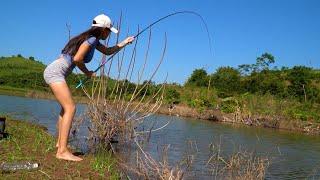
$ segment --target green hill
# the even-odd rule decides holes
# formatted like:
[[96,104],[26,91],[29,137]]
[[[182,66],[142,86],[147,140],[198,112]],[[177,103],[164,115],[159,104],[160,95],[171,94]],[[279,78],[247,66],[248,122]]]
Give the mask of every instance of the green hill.
[[[25,58],[20,55],[16,56],[8,57],[0,57],[0,94],[8,94],[23,95],[29,92],[38,91],[36,92],[43,91],[50,91],[48,86],[45,82],[43,76],[43,72],[46,67],[46,65],[39,61],[35,61],[33,57]],[[85,95],[81,89],[75,89],[76,85],[78,84],[80,79],[86,79],[85,75],[81,74],[77,75],[73,73],[68,76],[67,81],[69,86],[73,92],[76,92],[77,96],[83,96]],[[92,82],[88,81],[86,85],[90,86]]]
[[46,66],[41,62],[24,58],[22,57],[6,57],[0,59],[0,68],[2,69],[0,72],[0,76],[13,75],[22,74],[35,73],[40,72],[44,70]]
[[46,85],[43,79],[43,72],[46,66],[42,63],[38,61],[36,61],[32,59],[28,59],[21,57],[2,57],[0,60],[0,86],[7,86],[19,88],[35,89],[42,90],[46,89]]

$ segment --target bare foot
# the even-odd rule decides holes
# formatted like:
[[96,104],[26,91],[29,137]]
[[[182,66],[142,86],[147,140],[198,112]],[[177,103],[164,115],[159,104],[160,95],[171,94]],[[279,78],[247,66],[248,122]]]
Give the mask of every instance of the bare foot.
[[71,153],[68,151],[66,151],[61,153],[57,152],[56,157],[56,158],[64,160],[73,161],[79,161],[83,160],[82,158],[75,156]]

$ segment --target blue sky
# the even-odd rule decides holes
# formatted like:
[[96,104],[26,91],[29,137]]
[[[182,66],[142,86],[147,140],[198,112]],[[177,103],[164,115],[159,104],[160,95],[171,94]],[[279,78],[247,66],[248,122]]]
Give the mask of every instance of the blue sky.
[[[190,15],[179,15],[162,22],[154,27],[152,33],[152,44],[150,61],[147,72],[151,72],[159,58],[165,31],[168,39],[166,56],[158,75],[154,80],[161,81],[167,72],[169,82],[183,83],[195,68],[204,68],[210,73],[214,72],[219,66],[229,66],[236,67],[241,64],[255,63],[256,57],[267,51],[276,57],[276,66],[284,66],[305,65],[320,68],[320,0],[227,0],[223,1],[209,0],[163,0],[159,1],[143,0],[86,0],[56,0],[52,1],[46,0],[31,0],[27,1],[15,0],[1,0],[0,5],[0,20],[1,24],[0,33],[0,56],[10,56],[14,54],[21,54],[26,57],[33,56],[46,64],[56,59],[67,40],[67,32],[65,24],[70,23],[72,28],[71,33],[75,35],[89,28],[93,17],[101,13],[109,15],[112,19],[117,20],[122,11],[124,18],[123,29],[129,29],[130,34],[135,34],[138,25],[142,27],[146,26],[159,18],[175,11],[188,10],[195,11],[202,15],[207,23],[212,40],[213,53],[211,53],[205,29],[197,17]],[[102,54],[96,52],[95,59],[88,66],[94,70]],[[147,33],[142,36],[142,41],[146,37]],[[140,49],[143,55],[143,45]],[[142,54],[139,62],[143,61]],[[120,37],[124,37],[124,31]]]

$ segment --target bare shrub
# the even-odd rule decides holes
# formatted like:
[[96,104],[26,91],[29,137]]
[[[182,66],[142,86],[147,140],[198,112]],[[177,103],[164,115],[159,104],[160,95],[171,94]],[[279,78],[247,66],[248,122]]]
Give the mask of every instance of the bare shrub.
[[[82,89],[89,99],[87,111],[87,116],[90,121],[89,134],[89,142],[91,151],[95,151],[97,147],[107,146],[113,151],[114,155],[118,162],[118,165],[135,176],[142,177],[146,179],[182,179],[183,172],[177,167],[170,168],[168,161],[164,158],[159,162],[151,157],[143,148],[143,144],[147,143],[152,132],[159,131],[171,122],[166,122],[163,126],[155,128],[155,124],[150,121],[149,127],[145,126],[147,118],[156,112],[162,104],[166,78],[161,85],[156,86],[151,82],[163,61],[167,42],[166,35],[163,50],[157,65],[151,74],[147,79],[143,79],[144,72],[147,67],[151,42],[151,29],[147,42],[147,46],[143,62],[140,68],[137,71],[137,50],[139,39],[136,39],[129,55],[129,59],[125,60],[128,56],[126,56],[126,47],[106,64],[106,56],[103,56],[101,63],[105,63],[100,70],[100,74],[93,81],[93,85],[89,87],[82,86]],[[137,168],[132,168],[130,160],[133,154],[136,156],[134,161]],[[116,77],[111,78],[111,73],[112,69],[116,69]],[[121,29],[121,19],[117,29]],[[118,42],[120,32],[115,40]],[[163,152],[166,152],[169,147],[166,147]],[[132,77],[137,74],[136,78]],[[113,142],[117,142],[116,146]],[[167,157],[165,153],[163,157]]]
[[216,177],[222,177],[225,179],[241,179],[249,180],[264,179],[265,177],[266,171],[268,167],[270,162],[267,157],[258,156],[255,152],[251,152],[240,148],[232,154],[228,156],[224,155],[221,151],[221,144],[216,144],[212,143],[210,146],[211,155],[207,163],[207,166],[212,173]]

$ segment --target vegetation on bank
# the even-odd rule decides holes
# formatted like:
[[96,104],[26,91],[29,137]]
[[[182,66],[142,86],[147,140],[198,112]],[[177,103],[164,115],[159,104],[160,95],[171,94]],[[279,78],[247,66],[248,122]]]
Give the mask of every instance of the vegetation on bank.
[[[212,74],[208,74],[204,69],[195,69],[183,88],[186,89],[196,87],[202,90],[191,98],[188,95],[183,97],[183,101],[188,103],[195,107],[202,108],[219,107],[223,112],[230,113],[240,112],[249,115],[262,115],[277,116],[281,118],[297,119],[303,121],[320,122],[320,70],[302,66],[295,66],[291,68],[285,67],[280,68],[275,67],[271,69],[270,65],[276,61],[271,54],[265,53],[256,59],[256,63],[240,65],[236,68],[228,67],[219,67],[216,72]],[[186,90],[180,91],[185,95]]]
[[82,163],[69,162],[56,159],[55,156],[56,150],[54,137],[47,133],[44,127],[23,121],[7,119],[6,126],[6,131],[10,137],[0,140],[0,165],[4,162],[11,163],[18,162],[31,162],[40,164],[38,169],[31,171],[21,170],[14,172],[1,172],[0,168],[0,177],[7,179],[75,179],[100,179],[104,177],[108,177],[111,179],[118,179],[119,175],[114,164],[110,163],[114,161],[108,152],[101,152],[96,156],[86,154]]
[[[290,121],[297,120],[301,122],[314,123],[320,123],[320,70],[305,66],[283,67],[280,68],[276,67],[271,68],[271,65],[275,62],[275,58],[269,53],[265,53],[258,57],[255,64],[246,64],[240,65],[236,68],[232,67],[220,67],[214,73],[210,74],[203,69],[195,69],[187,80],[184,85],[173,83],[166,86],[164,101],[168,105],[177,104],[197,109],[200,113],[209,110],[219,110],[227,114],[241,115],[242,119],[247,119],[249,123],[262,118],[278,119]],[[19,55],[17,56],[0,58],[0,93],[7,91],[23,91],[22,89],[34,91],[51,92],[43,79],[43,72],[45,65],[31,57],[26,59]],[[80,90],[76,90],[75,87],[78,83],[80,78],[84,79],[84,75],[71,74],[67,80],[73,93],[84,97],[84,93]],[[151,94],[159,89],[162,85],[145,81],[141,85],[148,83],[150,84],[145,95]],[[135,84],[126,80],[122,81],[127,84],[128,90],[127,99],[135,89]],[[113,88],[114,80],[110,79],[106,92],[111,92]],[[87,87],[91,86],[92,81],[87,83]]]

